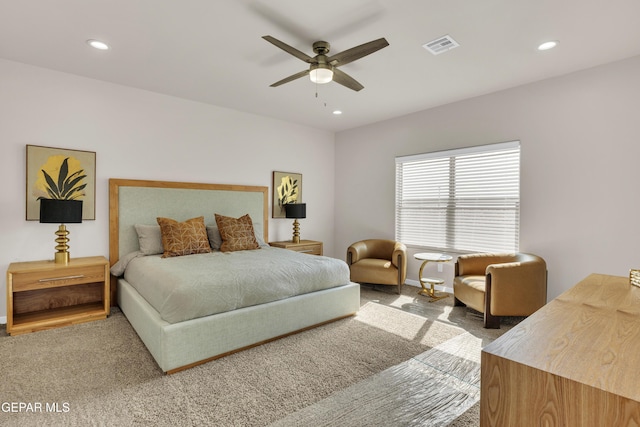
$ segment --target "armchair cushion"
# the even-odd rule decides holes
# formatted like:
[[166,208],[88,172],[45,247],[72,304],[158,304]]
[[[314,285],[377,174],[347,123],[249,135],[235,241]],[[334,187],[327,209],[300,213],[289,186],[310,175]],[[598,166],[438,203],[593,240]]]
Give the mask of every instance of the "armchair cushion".
[[484,312],[485,296],[485,275],[469,275],[465,276],[456,276],[454,279],[454,297],[461,301],[467,306],[479,312]]

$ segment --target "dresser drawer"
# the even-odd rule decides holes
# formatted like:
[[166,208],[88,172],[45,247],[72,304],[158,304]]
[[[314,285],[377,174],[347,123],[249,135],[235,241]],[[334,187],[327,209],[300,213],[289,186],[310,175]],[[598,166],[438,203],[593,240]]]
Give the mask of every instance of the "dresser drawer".
[[67,267],[63,269],[34,270],[30,271],[18,272],[12,274],[12,280],[13,292],[17,292],[64,286],[101,282],[105,282],[105,269],[103,265],[90,265],[88,266]]

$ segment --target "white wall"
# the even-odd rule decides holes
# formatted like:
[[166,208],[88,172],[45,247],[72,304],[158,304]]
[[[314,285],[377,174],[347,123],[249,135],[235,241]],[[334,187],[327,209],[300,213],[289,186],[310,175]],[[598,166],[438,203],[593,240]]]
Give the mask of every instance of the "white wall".
[[[2,60],[0,60],[0,180],[2,188],[0,268],[4,273],[11,262],[53,258],[57,225],[25,220],[26,144],[95,151],[97,159],[96,194],[96,220],[69,225],[71,257],[99,255],[108,256],[108,178],[149,179],[272,186],[272,171],[300,172],[303,176],[303,201],[307,203],[307,218],[301,221],[301,237],[325,241],[325,254],[332,257],[334,220],[334,133],[221,108]],[[292,220],[272,218],[269,223],[270,241],[291,239]],[[6,287],[3,279],[0,288],[0,318],[6,316]]]
[[[344,255],[350,242],[371,237],[394,238],[394,156],[515,140],[521,140],[521,251],[535,253],[547,259],[549,275],[548,297],[552,299],[592,272],[626,276],[630,268],[640,268],[640,99],[640,56],[599,67],[460,102],[336,134],[336,253]],[[418,263],[411,259],[407,278],[417,280]],[[443,272],[446,279],[452,277],[452,267]]]
[[[640,120],[640,56],[631,59],[339,133],[335,141],[332,133],[271,119],[1,60],[0,65],[0,175],[2,190],[0,268],[4,272],[10,262],[52,258],[56,226],[25,220],[25,146],[29,144],[97,151],[97,195],[96,220],[70,226],[71,256],[108,255],[108,181],[109,177],[248,184],[271,186],[271,171],[279,170],[303,173],[304,201],[308,203],[308,218],[301,221],[302,237],[325,241],[325,254],[343,259],[349,243],[367,237],[394,238],[394,156],[519,139],[522,143],[521,250],[536,253],[548,260],[550,299],[592,272],[627,275],[630,267],[640,267],[640,237],[638,184],[640,180]],[[291,221],[270,219],[270,240],[290,239]],[[0,286],[0,317],[6,316],[5,285]],[[417,280],[417,262],[410,260],[409,279]]]

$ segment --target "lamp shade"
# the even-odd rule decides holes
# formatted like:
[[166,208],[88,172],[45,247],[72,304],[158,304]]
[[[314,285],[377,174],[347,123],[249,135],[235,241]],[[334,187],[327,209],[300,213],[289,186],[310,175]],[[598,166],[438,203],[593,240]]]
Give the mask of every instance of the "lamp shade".
[[69,200],[47,199],[40,199],[40,223],[56,223],[60,224],[69,223],[82,223],[82,210],[83,202],[80,200]]
[[285,214],[286,218],[296,218],[294,219],[302,218],[306,218],[306,203],[298,203],[294,204],[284,204],[285,210]]

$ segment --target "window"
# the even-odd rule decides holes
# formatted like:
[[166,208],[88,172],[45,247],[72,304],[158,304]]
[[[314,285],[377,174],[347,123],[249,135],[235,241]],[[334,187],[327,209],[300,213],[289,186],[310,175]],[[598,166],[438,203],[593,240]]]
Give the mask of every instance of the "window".
[[519,207],[520,141],[504,143],[402,157],[396,158],[396,239],[408,245],[432,248],[444,251],[459,252],[517,252],[519,245]]

